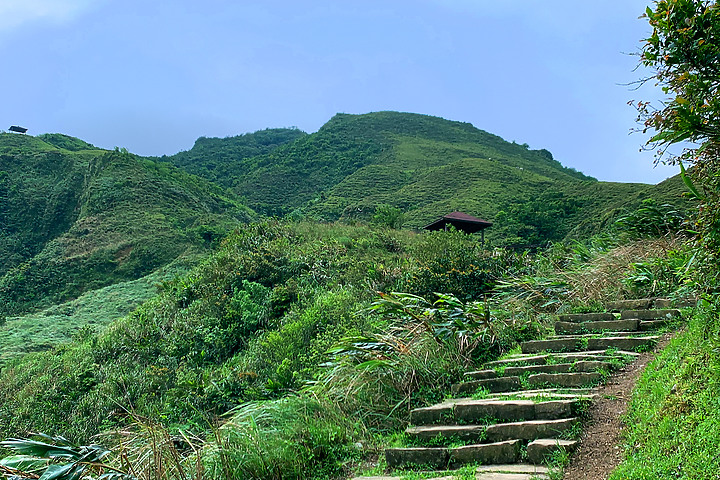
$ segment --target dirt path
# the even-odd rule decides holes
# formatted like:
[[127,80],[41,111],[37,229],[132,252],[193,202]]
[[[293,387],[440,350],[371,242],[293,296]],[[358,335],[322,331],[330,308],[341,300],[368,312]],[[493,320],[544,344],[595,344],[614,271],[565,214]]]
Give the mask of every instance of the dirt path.
[[[579,448],[573,456],[570,465],[565,469],[564,480],[605,480],[623,459],[622,438],[622,416],[626,413],[633,389],[646,365],[656,356],[655,351],[641,354],[635,361],[616,372],[606,384],[596,389],[599,395],[590,410],[590,418],[584,429]],[[672,335],[666,333],[658,344],[656,351],[662,350],[668,343]]]

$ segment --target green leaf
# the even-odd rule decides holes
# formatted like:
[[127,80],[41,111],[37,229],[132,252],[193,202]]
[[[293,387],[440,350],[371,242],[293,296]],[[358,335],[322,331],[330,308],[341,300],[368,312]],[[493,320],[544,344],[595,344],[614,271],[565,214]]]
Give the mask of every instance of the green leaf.
[[695,186],[692,181],[686,173],[686,171],[682,162],[679,162],[681,172],[680,174],[683,181],[689,190],[696,199],[700,200],[704,200],[705,197],[702,195],[700,193]]

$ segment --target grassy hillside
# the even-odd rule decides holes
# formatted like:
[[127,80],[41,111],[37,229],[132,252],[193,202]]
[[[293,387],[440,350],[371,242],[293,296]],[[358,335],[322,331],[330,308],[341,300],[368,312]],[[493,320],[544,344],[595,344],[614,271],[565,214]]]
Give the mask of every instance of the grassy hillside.
[[37,138],[25,135],[1,134],[0,139],[0,306],[0,314],[16,313],[43,307],[77,297],[84,292],[118,282],[139,278],[168,263],[189,248],[209,245],[221,233],[250,218],[251,212],[226,195],[221,188],[169,165],[135,157],[127,152],[98,150],[81,141],[60,135],[48,135],[43,137],[62,148]]
[[[194,149],[166,158],[196,174],[220,180],[217,172],[222,171],[222,180],[256,210],[268,214],[322,219],[369,220],[380,205],[401,210],[405,228],[417,228],[450,211],[459,210],[496,222],[488,232],[488,239],[495,245],[535,245],[561,239],[571,234],[578,238],[608,225],[624,210],[636,208],[644,198],[654,197],[661,203],[681,203],[678,178],[669,188],[640,184],[601,182],[561,165],[547,150],[533,150],[478,129],[470,124],[424,115],[394,112],[378,112],[362,115],[337,114],[315,134],[287,136],[294,131],[266,131],[225,139],[199,139]],[[289,141],[269,152],[256,155],[244,145],[278,134]]]
[[226,187],[234,185],[241,181],[241,177],[248,173],[246,160],[256,156],[267,154],[281,146],[306,136],[307,134],[295,128],[269,129],[231,137],[221,138],[214,138],[200,137],[190,150],[167,156],[152,159],[171,163],[182,168],[188,172],[203,177]]

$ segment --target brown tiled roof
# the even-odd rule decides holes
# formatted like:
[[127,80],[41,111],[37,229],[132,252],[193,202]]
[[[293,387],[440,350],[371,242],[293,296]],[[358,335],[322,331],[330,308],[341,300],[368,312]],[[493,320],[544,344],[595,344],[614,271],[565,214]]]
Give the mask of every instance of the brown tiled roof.
[[453,225],[456,229],[464,231],[468,233],[474,233],[489,227],[492,226],[492,223],[482,219],[457,211],[455,211],[442,217],[431,223],[423,227],[425,230],[443,230],[448,224]]

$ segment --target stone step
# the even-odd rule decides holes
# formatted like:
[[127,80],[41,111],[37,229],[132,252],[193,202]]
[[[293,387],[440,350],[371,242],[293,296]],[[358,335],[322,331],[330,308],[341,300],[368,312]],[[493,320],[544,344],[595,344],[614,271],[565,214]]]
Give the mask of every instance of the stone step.
[[622,350],[635,350],[649,348],[653,348],[654,346],[660,338],[659,336],[645,336],[641,337],[614,337],[592,338],[588,340],[588,348],[595,349],[616,348]]
[[549,480],[550,478],[547,474],[515,473],[483,472],[481,473],[476,473],[475,480]]
[[578,417],[570,417],[551,420],[530,420],[515,422],[498,423],[490,425],[457,425],[415,426],[406,428],[406,434],[421,440],[434,440],[441,438],[457,440],[466,442],[487,443],[494,443],[509,440],[534,440],[540,438],[559,438],[578,423]]
[[697,298],[687,297],[689,298],[685,298],[677,299],[673,300],[665,298],[659,298],[655,300],[654,304],[654,308],[659,309],[679,308],[696,307],[697,305]]
[[520,378],[515,376],[509,376],[505,377],[500,377],[492,379],[475,380],[451,385],[451,392],[453,396],[476,392],[480,387],[491,393],[514,391],[520,390],[522,387]]
[[626,319],[624,320],[599,321],[576,323],[578,322],[565,322],[559,321],[555,322],[554,327],[556,334],[571,334],[591,332],[611,331],[620,332],[625,332],[638,331],[640,320],[636,319]]
[[585,345],[582,339],[578,338],[563,338],[561,339],[537,340],[522,342],[521,345],[521,351],[524,353],[535,353],[548,351],[551,352],[561,352],[580,351],[585,349]]
[[464,376],[476,380],[482,380],[494,378],[498,378],[498,373],[492,369],[486,369],[482,370],[474,371],[464,373]]
[[553,335],[547,338],[548,340],[565,339],[585,339],[603,337],[623,337],[644,336],[643,332],[637,331],[605,331],[601,333],[587,333],[567,334]]
[[[408,427],[405,431],[407,435],[423,440],[429,440],[439,438],[451,438],[460,440],[466,442],[480,442],[485,439],[485,435],[488,427],[484,425],[421,425],[419,426]],[[500,439],[503,440],[511,439],[510,437]]]
[[465,424],[474,424],[490,419],[494,421],[515,421],[544,419],[549,420],[576,416],[584,405],[584,401],[576,398],[538,402],[527,400],[506,400],[492,398],[479,400],[465,399],[460,399],[454,402],[445,402],[434,406],[414,409],[410,413],[410,423],[417,426],[437,424],[441,422],[446,425]]
[[639,327],[640,332],[646,332],[656,330],[665,327],[672,321],[663,319],[661,320],[640,320]]
[[509,473],[539,475],[545,475],[549,473],[549,469],[547,467],[529,464],[507,464],[505,465],[482,465],[476,468],[476,473]]
[[[560,392],[556,393],[552,393],[553,390],[573,390],[571,389],[537,389],[539,390],[534,390],[519,392],[511,398],[522,399],[532,399],[535,401],[546,401],[560,399],[581,400],[593,401],[598,395],[594,393],[576,394],[578,393],[564,393]],[[491,398],[506,398],[511,394],[506,394],[500,393]]]
[[422,465],[423,467],[437,469],[446,469],[449,459],[449,453],[447,448],[427,447],[409,447],[407,448],[390,448],[385,450],[386,462],[389,468],[404,468],[418,466]]
[[[582,372],[587,372],[596,371],[600,369],[611,369],[612,364],[606,361],[588,360],[580,360],[573,363],[564,363],[540,365],[515,366],[505,367],[502,373],[505,376],[522,376],[526,374],[541,373],[559,373]],[[468,372],[464,375],[469,378],[475,378],[476,373],[486,372],[486,370],[478,372]]]
[[601,374],[596,372],[581,372],[577,373],[556,373],[558,374],[545,373],[535,374],[528,377],[527,381],[530,386],[537,387],[547,385],[551,385],[563,387],[574,387],[593,386],[601,382],[603,378]]
[[521,448],[524,444],[519,440],[515,439],[506,441],[484,444],[477,444],[458,447],[449,449],[449,465],[451,469],[466,464],[473,463],[489,465],[494,464],[506,464],[519,462],[521,458]]
[[612,321],[618,319],[611,313],[584,313],[580,314],[568,314],[558,315],[558,321],[565,322],[583,322],[606,321]]
[[675,309],[663,309],[661,310],[626,310],[621,312],[621,319],[657,320],[680,318],[681,315],[679,310]]
[[644,299],[624,300],[619,300],[611,302],[606,303],[606,309],[611,312],[620,312],[624,310],[640,310],[652,308],[655,303],[656,299],[654,298],[642,298]]
[[468,463],[480,463],[486,465],[515,463],[520,461],[523,442],[516,439],[491,443],[475,444],[452,448],[438,447],[425,447],[391,448],[385,450],[386,463],[389,468],[396,469],[421,466],[436,469],[455,468]]
[[[596,360],[601,361],[610,360],[616,357],[615,353],[610,353],[605,350],[598,350],[594,351],[588,351],[546,354],[541,355],[529,354],[521,354],[512,356],[505,359],[487,362],[483,365],[485,369],[521,364],[522,365],[543,365],[548,363],[549,358],[552,362],[556,360],[560,363],[572,362],[578,360]],[[625,352],[633,356],[639,355],[634,352]]]
[[510,439],[533,440],[540,438],[557,438],[565,434],[578,423],[578,419],[574,417],[555,420],[534,420],[521,422],[503,423],[486,426],[486,437],[489,442],[497,442]]
[[533,464],[541,464],[547,461],[556,451],[561,450],[568,452],[574,451],[578,444],[578,442],[574,440],[550,439],[538,439],[531,442],[527,445],[527,460]]

